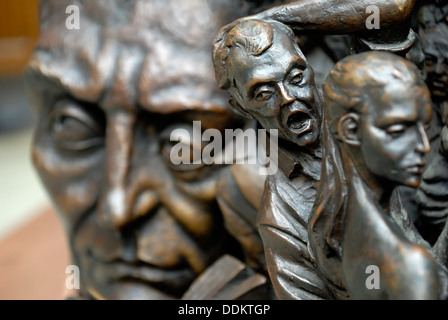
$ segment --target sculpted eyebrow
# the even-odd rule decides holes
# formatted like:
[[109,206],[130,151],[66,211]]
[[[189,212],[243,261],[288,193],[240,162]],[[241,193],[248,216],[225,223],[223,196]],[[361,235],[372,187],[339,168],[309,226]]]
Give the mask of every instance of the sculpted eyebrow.
[[303,69],[305,69],[307,65],[304,59],[299,56],[296,56],[296,58],[291,64],[288,73],[296,66],[298,66]]
[[94,99],[85,99],[83,92],[85,91],[77,91],[75,87],[63,83],[63,79],[57,74],[49,73],[43,73],[41,69],[33,66],[26,68],[24,72],[25,80],[31,87],[31,90],[39,94],[43,97],[48,98],[49,96],[56,97],[65,96],[70,97],[74,99],[83,103],[94,104],[99,103]]
[[47,75],[42,72],[40,68],[32,67],[27,67],[24,72],[25,76],[25,81],[33,85],[31,89],[38,91],[67,91],[67,89],[62,85],[60,80],[57,76]]
[[383,128],[396,124],[401,124],[408,125],[416,122],[417,118],[417,114],[415,114],[408,117],[407,117],[403,115],[401,116],[390,116],[378,119],[376,122],[376,126],[379,127]]

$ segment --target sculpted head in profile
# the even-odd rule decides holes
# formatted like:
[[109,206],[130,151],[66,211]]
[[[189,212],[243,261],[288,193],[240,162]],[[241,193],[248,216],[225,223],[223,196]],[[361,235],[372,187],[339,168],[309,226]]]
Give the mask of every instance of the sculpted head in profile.
[[429,91],[420,78],[414,73],[415,69],[411,63],[390,54],[374,52],[345,59],[337,64],[327,79],[324,89],[325,109],[325,117],[330,131],[337,141],[342,153],[348,155],[359,174],[372,190],[378,190],[378,195],[383,194],[378,189],[386,192],[398,185],[415,187],[419,185],[424,164],[423,155],[430,151],[425,128],[431,118],[431,108]]
[[[429,90],[419,75],[417,67],[405,59],[393,54],[381,52],[370,52],[348,57],[337,63],[326,80],[324,94],[323,168],[321,175],[321,182],[314,207],[315,211],[309,226],[310,242],[318,267],[325,276],[335,295],[341,298],[369,298],[428,299],[437,298],[439,282],[436,265],[429,254],[421,247],[408,241],[390,218],[390,203],[392,192],[396,186],[403,185],[416,188],[420,183],[424,165],[424,155],[431,150],[424,126],[431,120],[431,103]],[[370,290],[365,286],[366,272],[369,265],[379,266],[381,283],[380,290]],[[417,270],[423,271],[417,276]]]
[[292,142],[296,145],[310,149],[319,144],[321,117],[319,96],[315,87],[313,71],[299,47],[291,30],[283,24],[274,21],[244,20],[228,29],[219,33],[214,42],[213,53],[214,66],[218,83],[222,89],[227,89],[231,95],[230,103],[234,110],[244,116],[255,119],[266,129],[278,129],[280,139]]

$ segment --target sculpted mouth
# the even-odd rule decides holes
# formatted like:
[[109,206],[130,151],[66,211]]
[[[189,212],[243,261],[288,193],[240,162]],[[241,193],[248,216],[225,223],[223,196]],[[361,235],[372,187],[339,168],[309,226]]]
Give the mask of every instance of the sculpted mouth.
[[143,262],[132,264],[120,261],[107,264],[110,266],[110,275],[114,278],[120,279],[127,278],[131,278],[154,284],[159,283],[176,287],[181,286],[186,283],[189,283],[193,280],[195,276],[192,270],[188,268],[164,269],[149,265]]
[[435,88],[442,89],[446,88],[448,84],[448,78],[442,77],[444,78],[432,77],[434,78],[430,79],[430,85]]
[[301,111],[295,111],[288,117],[287,122],[287,126],[289,130],[297,134],[303,134],[311,130],[312,123],[312,119],[310,117],[308,113]]
[[420,163],[406,167],[406,171],[412,174],[418,175],[422,175],[424,171],[425,165],[425,163],[421,162],[423,163]]
[[441,89],[446,87],[446,83],[439,81],[441,82],[437,81],[433,81],[432,83],[434,87],[438,88],[442,88]]
[[89,259],[95,268],[99,268],[102,274],[112,282],[129,281],[136,281],[153,287],[170,294],[178,294],[186,290],[191,283],[192,283],[196,276],[193,270],[184,264],[171,268],[162,268],[140,261],[130,263],[121,259],[116,259],[112,261],[102,261],[97,259],[91,254],[89,254]]

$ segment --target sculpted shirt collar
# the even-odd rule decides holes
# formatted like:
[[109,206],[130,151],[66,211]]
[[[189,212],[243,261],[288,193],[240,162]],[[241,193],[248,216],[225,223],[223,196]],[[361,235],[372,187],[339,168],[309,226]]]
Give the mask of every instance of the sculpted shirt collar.
[[301,174],[304,174],[319,182],[320,179],[320,175],[322,155],[320,145],[316,150],[314,155],[307,152],[303,152],[303,149],[297,146],[283,141],[279,141],[278,156],[279,167],[285,174],[290,180]]

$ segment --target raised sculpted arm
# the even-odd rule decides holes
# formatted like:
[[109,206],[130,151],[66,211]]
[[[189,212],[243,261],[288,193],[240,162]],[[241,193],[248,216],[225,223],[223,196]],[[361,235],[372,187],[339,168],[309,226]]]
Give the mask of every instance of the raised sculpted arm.
[[[398,0],[394,1],[382,0],[301,0],[274,7],[254,15],[241,18],[223,27],[218,33],[213,44],[213,51],[216,51],[219,41],[234,27],[243,20],[253,19],[278,21],[286,25],[298,33],[303,35],[315,33],[320,34],[347,34],[356,35],[362,43],[359,47],[360,51],[371,50],[389,51],[396,53],[406,52],[410,49],[416,38],[410,26],[411,16],[416,0]],[[373,13],[379,14],[379,28],[368,28],[368,22]]]
[[374,5],[380,9],[380,24],[381,28],[386,28],[395,26],[409,19],[416,0],[399,0],[395,1],[385,0],[358,0],[354,1],[340,0],[302,0],[275,7],[258,14],[252,18],[275,20],[286,24],[296,31],[303,33],[317,31],[328,33],[354,33],[366,31],[366,20],[372,13],[366,9],[370,6]]

